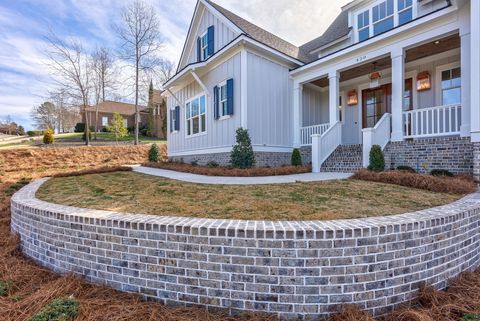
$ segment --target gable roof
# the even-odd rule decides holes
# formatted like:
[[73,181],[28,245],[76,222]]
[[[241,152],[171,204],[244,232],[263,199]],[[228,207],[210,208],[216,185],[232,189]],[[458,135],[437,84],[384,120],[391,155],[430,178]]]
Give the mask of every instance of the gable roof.
[[219,5],[210,0],[205,0],[205,2],[212,6],[248,36],[284,54],[304,62],[309,60],[311,58],[298,47],[265,30],[254,24],[244,19]]
[[321,36],[314,39],[304,44],[300,48],[301,50],[309,54],[309,53],[338,39],[348,35],[351,29],[348,25],[348,10],[343,10],[337,17],[333,22]]
[[[127,103],[111,101],[105,101],[98,104],[98,108],[99,112],[106,113],[117,113],[122,115],[126,115],[130,116],[135,114],[135,106],[136,105]],[[95,111],[95,106],[91,106],[87,108],[87,111]],[[139,112],[147,108],[144,106],[139,106]]]

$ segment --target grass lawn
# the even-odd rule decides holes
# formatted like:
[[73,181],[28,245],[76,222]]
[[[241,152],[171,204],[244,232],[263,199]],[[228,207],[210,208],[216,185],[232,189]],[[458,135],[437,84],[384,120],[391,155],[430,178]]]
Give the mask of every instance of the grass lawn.
[[357,218],[404,213],[450,203],[462,196],[443,193],[436,193],[394,185],[356,180],[331,181],[327,182],[245,186],[206,185],[187,183],[131,172],[115,172],[117,173],[95,174],[75,177],[55,178],[48,181],[37,191],[37,197],[45,201],[78,207],[157,215],[252,220],[323,220]]
[[[69,141],[82,141],[83,133],[68,133],[66,134],[59,134],[55,135],[56,142]],[[108,132],[100,132],[96,134],[99,141],[115,141],[115,134]],[[162,140],[155,138],[143,136],[139,136],[139,141],[148,143],[152,142],[163,142]],[[117,140],[121,141],[134,141],[134,134],[130,134]],[[92,132],[92,142],[95,136]]]

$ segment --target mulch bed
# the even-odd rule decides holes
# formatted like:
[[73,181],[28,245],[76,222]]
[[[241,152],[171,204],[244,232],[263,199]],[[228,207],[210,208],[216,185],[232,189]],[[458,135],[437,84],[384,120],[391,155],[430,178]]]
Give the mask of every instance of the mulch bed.
[[210,176],[237,177],[251,177],[272,176],[276,176],[296,174],[307,173],[311,172],[311,166],[293,166],[271,167],[258,167],[247,169],[243,169],[228,167],[221,167],[195,166],[190,164],[167,162],[160,162],[158,163],[148,162],[143,164],[143,166],[162,169],[170,170],[187,173]]

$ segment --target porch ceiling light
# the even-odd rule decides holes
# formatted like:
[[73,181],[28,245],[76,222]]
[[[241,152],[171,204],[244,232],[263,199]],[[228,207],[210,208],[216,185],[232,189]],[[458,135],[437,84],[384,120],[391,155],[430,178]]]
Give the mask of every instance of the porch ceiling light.
[[347,95],[348,97],[347,101],[347,105],[351,106],[359,104],[358,103],[358,98],[357,91],[355,90],[350,90]]
[[376,72],[377,62],[373,62],[373,72],[369,75],[370,81],[370,88],[376,88],[380,86],[380,83],[381,73],[377,71]]
[[430,90],[431,88],[431,77],[428,71],[426,71],[419,73],[417,76],[417,91],[423,91]]

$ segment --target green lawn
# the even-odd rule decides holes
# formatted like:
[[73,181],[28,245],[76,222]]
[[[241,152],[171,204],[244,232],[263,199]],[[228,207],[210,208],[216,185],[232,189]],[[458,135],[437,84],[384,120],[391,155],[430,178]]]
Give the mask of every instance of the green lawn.
[[[83,133],[69,133],[65,134],[59,134],[55,135],[56,142],[73,141],[81,141],[82,139]],[[114,133],[105,132],[101,132],[96,134],[97,140],[102,141],[116,141]],[[143,136],[140,136],[139,141],[149,143],[158,142],[156,143],[165,141],[155,138]],[[134,141],[134,134],[129,134],[128,136],[122,137],[117,140],[121,141]],[[95,136],[95,133],[92,133],[92,140]]]
[[55,178],[48,181],[37,191],[37,197],[45,201],[78,207],[157,215],[250,220],[321,220],[359,218],[403,213],[420,210],[453,202],[463,196],[443,193],[437,193],[395,185],[354,180],[329,181],[325,182],[243,186],[193,184],[131,172],[118,172],[61,178]]

